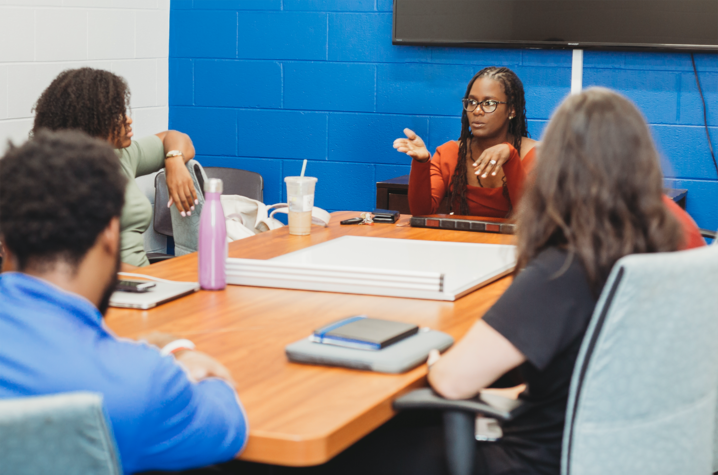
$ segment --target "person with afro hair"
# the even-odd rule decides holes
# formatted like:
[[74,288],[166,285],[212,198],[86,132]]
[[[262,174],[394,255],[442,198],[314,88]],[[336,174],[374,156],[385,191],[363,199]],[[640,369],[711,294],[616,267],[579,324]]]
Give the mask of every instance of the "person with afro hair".
[[35,116],[32,134],[36,134],[43,129],[54,131],[70,129],[79,130],[91,136],[108,142],[116,150],[123,172],[128,179],[121,219],[122,244],[121,261],[132,266],[144,266],[149,264],[143,245],[143,233],[150,227],[152,216],[152,206],[135,181],[136,177],[147,175],[165,168],[170,198],[168,208],[174,203],[182,216],[190,215],[198,202],[192,179],[184,164],[195,156],[194,146],[189,136],[177,131],[166,131],[133,141],[132,119],[129,114],[130,89],[124,79],[110,72],[86,67],[64,71],[58,75],[41,95],[34,108]]

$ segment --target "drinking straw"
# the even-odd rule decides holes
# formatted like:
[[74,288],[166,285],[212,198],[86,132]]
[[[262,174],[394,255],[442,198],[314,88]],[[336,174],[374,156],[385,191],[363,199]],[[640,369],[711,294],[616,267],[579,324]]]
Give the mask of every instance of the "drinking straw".
[[303,177],[304,177],[307,164],[307,159],[304,159],[302,168],[300,176]]

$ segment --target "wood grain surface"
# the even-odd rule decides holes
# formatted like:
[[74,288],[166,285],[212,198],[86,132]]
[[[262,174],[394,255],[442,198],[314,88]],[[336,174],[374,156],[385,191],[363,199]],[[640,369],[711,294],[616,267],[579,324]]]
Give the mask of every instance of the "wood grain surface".
[[[409,389],[425,385],[426,369],[424,365],[402,375],[389,375],[345,369],[295,364],[287,361],[284,351],[286,345],[309,335],[314,329],[341,318],[358,314],[413,323],[446,332],[458,340],[499,297],[510,283],[510,278],[503,278],[454,302],[449,302],[238,286],[229,286],[223,291],[203,291],[147,311],[112,308],[107,314],[106,323],[118,336],[134,338],[152,331],[169,332],[194,341],[198,350],[208,353],[227,366],[236,382],[238,394],[248,413],[250,432],[249,444],[240,458],[244,460],[291,466],[309,466],[325,462],[392,417],[391,401]],[[228,248],[230,257],[268,259],[346,235],[442,241],[511,244],[514,237],[505,235],[408,227],[409,216],[405,216],[396,224],[376,224],[372,226],[340,226],[338,221],[359,215],[355,212],[334,213],[329,228],[313,226],[311,236],[290,236],[287,227],[231,243]],[[172,280],[197,281],[197,257],[195,253],[140,269],[136,272]]]

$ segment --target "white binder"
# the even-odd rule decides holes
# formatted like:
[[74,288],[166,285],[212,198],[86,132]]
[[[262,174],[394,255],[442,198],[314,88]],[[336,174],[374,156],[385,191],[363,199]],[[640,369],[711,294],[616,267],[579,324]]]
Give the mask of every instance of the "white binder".
[[231,258],[227,260],[227,284],[360,294],[453,301],[512,272],[516,264],[515,245],[481,244],[348,236],[339,238],[269,260],[239,259]]

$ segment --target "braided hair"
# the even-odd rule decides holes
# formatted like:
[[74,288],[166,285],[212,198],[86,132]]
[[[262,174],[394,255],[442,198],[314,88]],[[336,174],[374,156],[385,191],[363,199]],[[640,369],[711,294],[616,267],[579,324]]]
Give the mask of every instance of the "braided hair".
[[[513,146],[520,154],[522,137],[529,137],[526,115],[525,97],[522,83],[516,74],[508,68],[491,66],[483,69],[476,74],[468,84],[464,98],[468,98],[473,85],[478,79],[485,78],[492,79],[500,83],[507,97],[507,107],[515,109],[516,115],[509,123],[508,133],[513,139]],[[471,143],[473,136],[470,128],[467,110],[462,110],[462,117],[461,121],[462,127],[459,143],[459,152],[457,165],[451,180],[449,188],[449,201],[450,211],[454,212],[454,204],[458,199],[460,204],[458,214],[463,215],[469,215],[469,207],[466,195],[468,182],[466,165],[467,155],[471,155]],[[510,203],[505,175],[503,181],[503,194]]]

